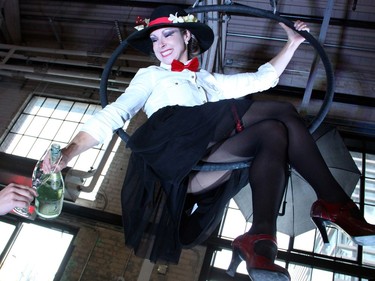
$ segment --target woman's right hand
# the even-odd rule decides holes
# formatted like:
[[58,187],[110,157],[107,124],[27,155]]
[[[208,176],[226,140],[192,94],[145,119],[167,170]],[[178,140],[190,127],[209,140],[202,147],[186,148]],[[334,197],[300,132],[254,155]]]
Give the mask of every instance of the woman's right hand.
[[42,168],[44,173],[47,174],[53,172],[58,172],[67,167],[68,162],[69,162],[68,158],[64,153],[64,149],[62,149],[61,152],[61,156],[56,165],[53,165],[51,162],[50,156],[50,152],[46,153],[46,155],[43,160],[43,164]]
[[56,171],[60,171],[66,167],[71,159],[80,154],[88,149],[93,147],[99,143],[96,139],[86,132],[80,131],[72,140],[68,145],[61,150],[61,158],[57,165],[53,166],[50,160],[50,153],[46,153],[46,155],[43,161],[43,170],[45,173],[53,171],[54,168]]

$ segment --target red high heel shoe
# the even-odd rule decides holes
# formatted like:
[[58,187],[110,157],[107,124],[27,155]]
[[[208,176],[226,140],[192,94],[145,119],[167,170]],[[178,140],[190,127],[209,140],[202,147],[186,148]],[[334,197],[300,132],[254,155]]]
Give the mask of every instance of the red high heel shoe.
[[227,271],[227,274],[234,277],[237,268],[242,260],[246,261],[247,270],[252,281],[290,281],[290,275],[286,269],[278,265],[274,264],[274,260],[258,254],[255,250],[255,246],[257,243],[266,241],[271,242],[272,247],[275,247],[275,254],[277,251],[277,243],[275,237],[266,234],[252,235],[245,233],[235,239],[232,243],[232,259],[229,267]]
[[375,225],[372,225],[366,222],[355,203],[351,200],[346,203],[329,203],[321,199],[320,199],[312,204],[310,215],[313,221],[319,230],[323,239],[324,243],[329,243],[329,241],[325,226],[334,226],[341,229],[349,235],[355,243],[366,246],[371,245],[375,245]]

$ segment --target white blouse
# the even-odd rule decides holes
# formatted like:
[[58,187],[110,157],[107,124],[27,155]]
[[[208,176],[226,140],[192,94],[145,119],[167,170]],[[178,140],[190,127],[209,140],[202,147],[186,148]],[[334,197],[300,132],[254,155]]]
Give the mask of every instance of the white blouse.
[[197,72],[186,70],[179,72],[174,72],[170,71],[170,65],[166,65],[161,62],[160,66],[150,66],[139,70],[134,77],[125,92],[114,102],[108,105],[102,110],[97,113],[84,124],[81,130],[88,133],[97,140],[102,143],[111,136],[116,129],[123,127],[124,123],[131,118],[142,108],[148,117],[161,108],[174,105],[189,106],[201,105],[207,102],[212,102],[232,98],[240,98],[250,94],[266,90],[277,85],[278,81],[278,76],[273,66],[269,63],[261,65],[255,73],[244,73],[229,75],[214,73],[212,74],[202,69]]

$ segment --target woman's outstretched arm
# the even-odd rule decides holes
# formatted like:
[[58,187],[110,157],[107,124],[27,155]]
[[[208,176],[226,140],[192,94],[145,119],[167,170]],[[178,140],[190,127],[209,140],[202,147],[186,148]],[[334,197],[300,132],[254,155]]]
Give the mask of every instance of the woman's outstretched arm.
[[[273,58],[269,61],[274,67],[279,77],[281,75],[292,58],[295,52],[300,45],[305,39],[304,37],[287,26],[283,23],[279,23],[284,30],[287,34],[288,38],[287,42],[279,53]],[[307,26],[304,22],[298,20],[294,24],[296,30],[301,31],[305,31],[309,32],[309,28]]]
[[[61,150],[61,159],[56,167],[53,167],[55,171],[59,171],[65,168],[71,159],[85,151],[93,147],[100,142],[97,140],[88,133],[80,130],[77,134],[68,145]],[[44,159],[43,166],[43,171],[48,172],[52,170],[52,167],[49,159],[49,155],[48,153]]]

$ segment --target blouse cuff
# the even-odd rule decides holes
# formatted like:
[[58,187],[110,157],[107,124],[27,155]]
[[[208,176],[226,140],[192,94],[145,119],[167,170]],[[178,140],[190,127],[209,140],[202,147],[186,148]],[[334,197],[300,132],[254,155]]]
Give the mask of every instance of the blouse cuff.
[[80,130],[89,134],[101,144],[102,144],[112,137],[113,133],[112,129],[102,124],[98,124],[101,123],[96,121],[98,120],[95,120],[95,117],[91,117],[81,128]]
[[270,81],[270,88],[274,87],[278,84],[279,80],[277,73],[274,67],[271,63],[267,62],[259,67],[258,69],[259,73],[269,76],[268,77],[266,81]]

